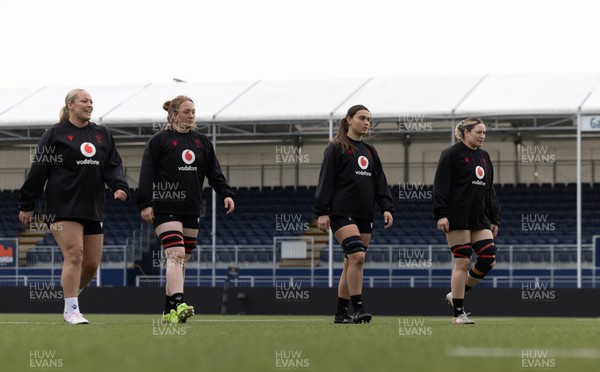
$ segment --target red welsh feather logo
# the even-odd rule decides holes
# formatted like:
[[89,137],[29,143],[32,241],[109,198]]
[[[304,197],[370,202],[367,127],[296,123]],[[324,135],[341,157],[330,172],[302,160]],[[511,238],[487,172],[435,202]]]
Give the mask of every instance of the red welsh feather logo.
[[199,139],[195,139],[194,142],[196,148],[200,148],[201,146],[201,141]]
[[178,142],[176,141],[178,140],[174,140],[172,141],[173,147],[176,147]]
[[102,142],[102,136],[99,134],[98,133],[95,137],[98,144],[101,144]]
[[464,159],[466,163],[469,163],[469,159],[466,155]]
[[72,136],[74,135],[68,135],[69,142],[70,141],[72,141],[74,137]]

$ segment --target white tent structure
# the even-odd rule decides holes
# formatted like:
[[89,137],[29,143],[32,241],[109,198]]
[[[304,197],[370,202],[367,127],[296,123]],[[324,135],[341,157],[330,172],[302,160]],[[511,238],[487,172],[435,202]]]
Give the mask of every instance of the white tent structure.
[[[600,74],[575,74],[571,75],[496,75],[439,77],[373,78],[338,80],[218,82],[210,83],[185,83],[84,87],[91,93],[95,106],[93,120],[116,130],[115,138],[138,140],[150,137],[153,124],[164,121],[166,115],[162,108],[162,102],[180,94],[191,96],[196,103],[198,125],[217,123],[217,137],[234,137],[295,134],[307,136],[321,136],[328,131],[326,124],[332,118],[336,120],[342,117],[348,107],[356,103],[364,104],[371,109],[376,125],[381,122],[397,123],[405,115],[416,115],[429,119],[450,121],[472,115],[482,116],[488,122],[513,120],[515,124],[502,127],[503,130],[525,130],[529,127],[549,126],[575,130],[574,119],[580,106],[584,113],[598,111],[600,91],[596,83],[600,80]],[[0,89],[0,139],[3,145],[38,138],[41,129],[55,123],[69,87],[37,87],[26,89]],[[591,92],[590,98],[581,106],[583,99]],[[447,132],[448,125],[438,128]]]
[[473,115],[484,116],[513,116],[517,115],[528,116],[574,115],[585,97],[591,90],[600,78],[600,74],[584,74],[580,75],[489,75],[481,83],[461,104],[456,110],[456,114],[461,117]]

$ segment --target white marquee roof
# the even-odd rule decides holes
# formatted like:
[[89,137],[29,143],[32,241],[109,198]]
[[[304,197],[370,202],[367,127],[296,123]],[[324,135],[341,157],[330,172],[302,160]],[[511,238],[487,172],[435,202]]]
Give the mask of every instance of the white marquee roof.
[[469,116],[473,114],[480,114],[480,116],[517,115],[557,115],[574,114],[582,103],[587,94],[592,91],[596,83],[600,78],[600,74],[581,74],[567,75],[562,74],[558,75],[495,75],[487,76],[481,83],[459,106],[456,111],[457,116]]
[[328,118],[335,109],[357,91],[368,79],[349,79],[347,80],[317,80],[295,81],[263,81],[259,82],[215,117],[219,121],[254,121],[277,120],[308,120]]
[[373,117],[397,118],[401,116],[412,115],[425,115],[431,117],[448,117],[456,106],[483,77],[478,75],[469,77],[436,77],[387,79],[379,78],[372,79],[349,100],[347,105],[340,106],[333,116],[340,118],[346,114],[348,107],[354,104],[364,104],[371,112]]
[[[102,118],[102,123],[107,124],[148,123],[165,122],[167,114],[162,107],[164,102],[179,95],[189,96],[195,103],[197,120],[201,122],[210,121],[219,111],[254,84],[250,82],[242,83],[210,83],[198,84],[184,83],[162,84],[151,84],[113,110]],[[91,89],[89,93],[94,94]]]
[[[155,84],[141,85],[86,87],[94,100],[94,121],[110,125],[125,124],[151,124],[165,119],[166,114],[162,109],[163,102],[179,94],[189,95],[196,103],[198,122],[203,123],[212,121],[233,123],[254,122],[278,122],[312,120],[328,120],[332,114],[335,119],[342,117],[351,105],[361,103],[370,108],[374,118],[396,119],[404,115],[414,114],[427,117],[449,118],[476,115],[484,117],[499,116],[568,115],[575,114],[586,96],[592,93],[582,107],[584,113],[600,114],[600,74],[547,75],[497,75],[450,77],[348,79],[339,80],[277,81]],[[21,128],[25,126],[45,126],[57,122],[59,110],[70,87],[42,87],[27,89],[0,89],[0,126],[6,128]]]
[[[64,100],[67,92],[73,88],[65,87],[46,87],[39,89],[34,95],[27,95],[14,93],[12,96],[20,102],[0,115],[0,126],[4,126],[49,125],[58,122],[60,109],[64,104]],[[99,122],[101,117],[105,115],[111,110],[127,101],[133,95],[143,89],[143,86],[110,86],[98,87],[87,89],[90,93],[94,102],[93,121]],[[11,96],[10,92],[6,90],[0,89],[0,97]]]

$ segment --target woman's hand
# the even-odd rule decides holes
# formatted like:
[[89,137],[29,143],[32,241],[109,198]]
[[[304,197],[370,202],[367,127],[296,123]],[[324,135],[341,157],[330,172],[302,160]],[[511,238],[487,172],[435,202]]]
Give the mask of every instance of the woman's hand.
[[392,214],[388,211],[387,211],[383,213],[384,223],[384,228],[387,229],[391,228],[393,224],[393,218]]
[[437,229],[443,232],[448,233],[449,231],[449,223],[448,218],[444,217],[445,218],[440,218],[437,222]]
[[20,221],[24,226],[28,226],[30,224],[33,211],[20,211],[18,217]]
[[491,225],[491,231],[493,235],[494,239],[497,236],[499,228],[498,225],[492,224]]
[[317,222],[317,226],[319,229],[320,230],[326,233],[327,233],[330,227],[330,219],[328,215],[321,215],[323,216],[319,216]]
[[235,208],[235,204],[232,198],[230,197],[226,197],[224,200],[224,206],[227,212],[225,213],[228,214],[229,214],[233,212]]
[[127,200],[127,193],[124,191],[120,189],[119,189],[114,192],[114,199],[117,200],[123,201]]
[[145,222],[149,224],[153,224],[154,217],[153,208],[151,207],[147,207],[141,210],[141,219]]

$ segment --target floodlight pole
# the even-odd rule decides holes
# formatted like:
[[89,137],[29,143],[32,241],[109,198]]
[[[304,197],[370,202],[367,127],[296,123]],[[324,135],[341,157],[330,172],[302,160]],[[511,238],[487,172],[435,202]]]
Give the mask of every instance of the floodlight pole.
[[582,286],[582,266],[581,262],[582,256],[582,242],[581,238],[582,232],[582,189],[581,184],[582,180],[581,173],[581,153],[582,131],[582,115],[581,111],[584,104],[598,85],[600,80],[595,83],[593,88],[590,90],[582,101],[577,110],[577,130],[576,167],[576,188],[577,192],[576,209],[577,253],[577,287],[579,290]]
[[450,133],[450,141],[451,145],[454,145],[456,142],[455,134],[456,118],[453,117],[452,122]]
[[579,106],[577,114],[577,138],[576,157],[577,161],[576,170],[576,188],[577,192],[576,209],[576,228],[577,250],[577,287],[579,290],[582,286],[582,271],[581,255],[582,246],[581,235],[582,226],[581,222],[582,208],[581,165],[581,143],[582,139],[581,132],[582,119],[581,114],[581,106]]
[[[214,287],[216,286],[216,200],[217,196],[215,191],[216,190],[212,189],[212,229],[211,233],[212,239],[212,261],[211,282],[211,286]],[[216,157],[216,150],[217,146],[216,139],[216,122],[213,121],[212,130],[212,142]],[[197,273],[200,275],[200,272]]]

